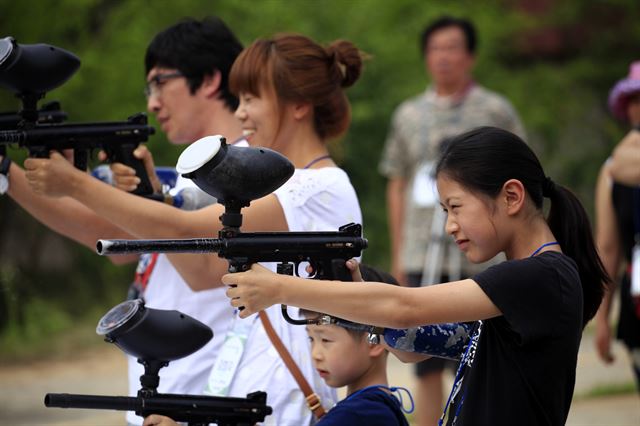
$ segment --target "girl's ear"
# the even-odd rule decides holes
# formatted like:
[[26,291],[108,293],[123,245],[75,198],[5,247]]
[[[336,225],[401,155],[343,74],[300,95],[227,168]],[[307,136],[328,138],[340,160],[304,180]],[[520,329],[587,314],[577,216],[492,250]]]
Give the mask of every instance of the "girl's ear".
[[516,179],[510,179],[504,183],[500,196],[506,207],[506,211],[508,215],[514,215],[518,213],[523,209],[526,196],[526,191],[522,182]]
[[297,120],[301,120],[305,118],[310,115],[312,108],[311,110],[312,107],[310,103],[295,103],[292,105],[293,117]]

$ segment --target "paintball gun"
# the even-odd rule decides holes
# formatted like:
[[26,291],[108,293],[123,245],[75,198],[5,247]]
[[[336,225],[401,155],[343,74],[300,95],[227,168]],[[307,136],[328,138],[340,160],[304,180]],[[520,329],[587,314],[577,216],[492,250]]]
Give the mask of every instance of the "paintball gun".
[[159,370],[171,361],[187,356],[203,347],[213,336],[211,329],[195,319],[180,312],[147,308],[141,299],[124,301],[110,310],[99,322],[95,332],[106,337],[105,341],[115,344],[126,353],[135,357],[145,368],[144,374],[140,377],[141,387],[136,397],[87,395],[48,393],[44,399],[45,407],[103,409],[127,411],[134,411],[137,415],[145,417],[151,414],[165,415],[179,422],[186,422],[191,426],[215,423],[221,426],[250,425],[263,421],[272,411],[271,407],[266,406],[266,392],[256,392],[249,394],[246,398],[205,396],[170,394],[163,394],[156,392],[160,381]]
[[[3,124],[0,130],[0,155],[6,154],[6,145],[13,144],[27,148],[31,157],[47,158],[51,150],[74,149],[74,166],[86,172],[89,154],[93,149],[100,148],[104,150],[110,162],[121,162],[135,169],[142,182],[133,192],[140,195],[149,195],[154,192],[142,162],[133,156],[133,152],[138,145],[154,133],[154,128],[148,125],[146,114],[140,113],[130,116],[126,122],[114,122],[63,124],[50,120],[43,124],[37,106],[38,100],[44,97],[45,93],[61,85],[73,75],[80,65],[80,60],[73,54],[65,50],[46,44],[19,44],[11,37],[0,38],[0,85],[15,93],[22,100],[23,108],[18,114],[20,118],[12,129],[7,130]],[[15,119],[9,116],[8,121]]]
[[[177,240],[98,240],[97,252],[102,255],[157,252],[172,253],[207,253],[216,252],[219,256],[228,260],[230,272],[246,271],[254,262],[277,262],[277,272],[282,274],[297,275],[300,264],[307,261],[312,267],[314,272],[313,278],[350,281],[351,275],[345,265],[346,260],[360,256],[363,249],[367,248],[367,240],[363,238],[361,225],[353,223],[342,226],[337,232],[266,232],[244,233],[239,229],[242,223],[241,208],[249,205],[252,200],[268,195],[287,181],[294,171],[293,165],[281,154],[265,148],[238,147],[227,145],[222,136],[210,136],[191,144],[180,156],[177,168],[184,177],[191,178],[202,190],[215,197],[226,208],[220,219],[223,226],[216,238],[208,238]],[[286,320],[294,324],[317,323],[315,319],[295,319],[290,317],[284,304],[281,309]]]

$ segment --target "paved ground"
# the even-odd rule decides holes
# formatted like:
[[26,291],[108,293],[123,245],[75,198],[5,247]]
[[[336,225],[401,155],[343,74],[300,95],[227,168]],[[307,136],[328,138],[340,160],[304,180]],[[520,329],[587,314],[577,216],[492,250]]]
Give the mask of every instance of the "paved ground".
[[[46,393],[66,393],[112,395],[126,395],[126,363],[121,352],[113,346],[106,344],[63,361],[45,361],[23,365],[0,366],[0,425],[29,426],[99,426],[124,425],[123,413],[104,411],[49,408],[44,407],[43,398]],[[576,396],[567,424],[571,426],[640,426],[640,397],[634,394],[610,397],[590,398],[581,397],[592,389],[604,386],[631,383],[632,379],[625,352],[621,347],[614,347],[617,361],[611,366],[604,366],[596,359],[591,338],[588,334],[584,337],[579,359],[576,387]],[[392,384],[413,388],[412,371],[409,366],[399,363],[393,357],[389,371]]]

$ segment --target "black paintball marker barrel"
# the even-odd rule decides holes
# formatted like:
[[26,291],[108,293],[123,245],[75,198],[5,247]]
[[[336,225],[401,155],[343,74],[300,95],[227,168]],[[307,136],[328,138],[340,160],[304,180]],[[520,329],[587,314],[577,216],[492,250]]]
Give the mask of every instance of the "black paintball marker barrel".
[[276,232],[242,233],[232,237],[215,239],[151,240],[108,240],[102,239],[97,241],[97,253],[102,255],[142,253],[208,253],[217,252],[220,256],[228,259],[239,258],[262,262],[280,262],[287,261],[296,262],[305,261],[315,257],[347,259],[360,256],[362,250],[366,248],[368,244],[366,239],[359,236],[350,235],[346,232]]
[[200,238],[196,239],[183,239],[179,240],[173,239],[145,240],[136,240],[116,239],[112,240],[106,239],[99,239],[96,246],[97,253],[101,255],[139,254],[142,253],[206,253],[219,252],[223,246],[223,242],[219,239],[207,238]]
[[106,396],[90,395],[85,395],[62,393],[46,393],[44,400],[45,407],[73,408],[94,409],[104,409],[124,411],[136,411],[138,405],[135,397]]
[[245,398],[183,395],[173,394],[158,394],[150,396],[126,397],[50,393],[45,395],[44,403],[46,407],[95,409],[102,409],[124,411],[133,411],[138,415],[144,417],[153,414],[158,414],[167,416],[178,422],[187,422],[191,424],[203,424],[216,423],[220,425],[251,425],[264,421],[265,417],[272,413],[272,408],[266,404],[266,392],[255,392],[250,394]]

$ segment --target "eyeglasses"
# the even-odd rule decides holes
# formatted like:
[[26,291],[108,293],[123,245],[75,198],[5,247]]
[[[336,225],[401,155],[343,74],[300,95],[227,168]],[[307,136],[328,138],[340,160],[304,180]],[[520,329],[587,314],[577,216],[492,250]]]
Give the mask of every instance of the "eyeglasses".
[[156,96],[160,94],[161,88],[163,84],[172,79],[183,77],[183,73],[177,71],[175,72],[167,73],[161,74],[161,73],[154,75],[151,79],[147,81],[145,86],[144,93],[147,99]]

